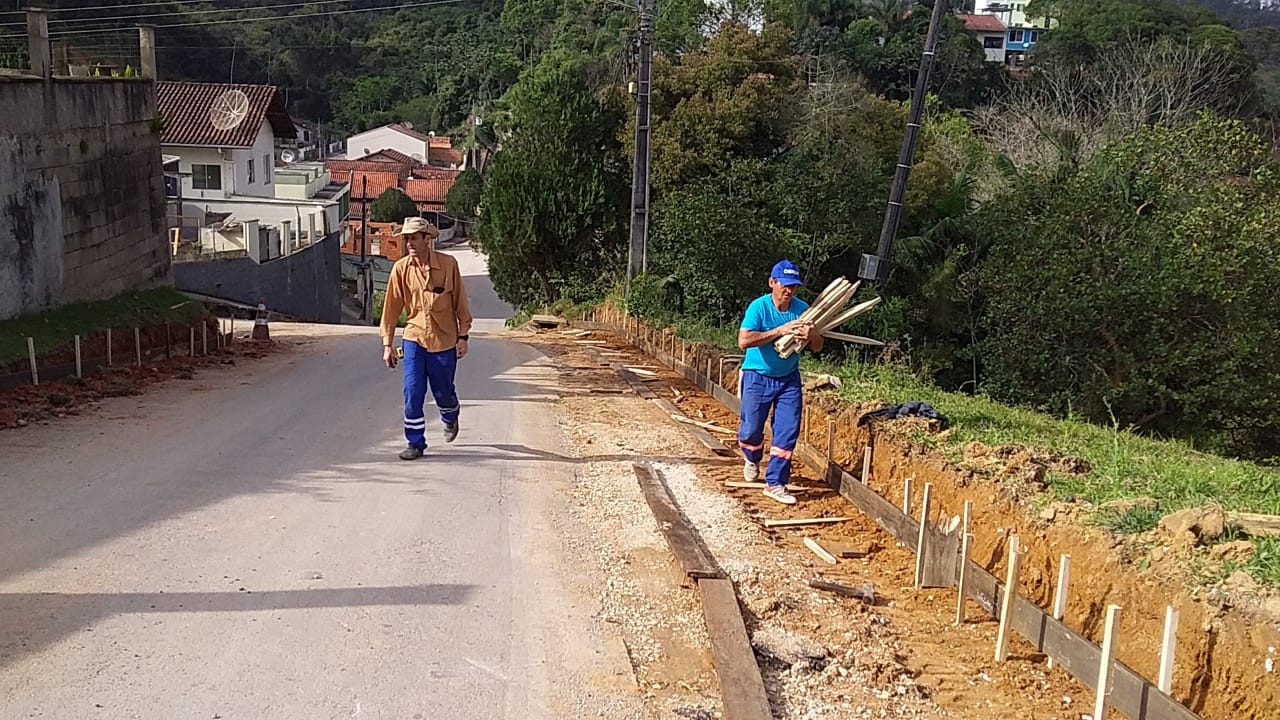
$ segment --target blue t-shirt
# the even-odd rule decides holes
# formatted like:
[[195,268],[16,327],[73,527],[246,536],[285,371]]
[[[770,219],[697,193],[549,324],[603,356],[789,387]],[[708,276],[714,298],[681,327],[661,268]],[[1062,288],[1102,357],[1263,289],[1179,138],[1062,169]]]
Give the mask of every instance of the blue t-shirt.
[[[772,296],[767,294],[755,300],[747,307],[740,329],[759,332],[768,331],[800,318],[801,314],[808,308],[808,304],[793,296],[787,311],[780,311],[773,303]],[[762,346],[752,347],[745,350],[742,369],[750,370],[773,377],[784,377],[798,370],[800,357],[798,352],[785,359],[779,356],[772,343],[768,343]]]

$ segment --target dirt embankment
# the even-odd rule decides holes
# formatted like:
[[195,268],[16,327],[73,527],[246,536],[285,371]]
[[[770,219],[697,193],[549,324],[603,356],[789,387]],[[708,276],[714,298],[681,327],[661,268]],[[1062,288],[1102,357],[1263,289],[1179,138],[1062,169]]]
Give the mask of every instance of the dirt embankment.
[[[835,458],[849,473],[860,475],[864,448],[870,444],[873,450],[870,486],[895,503],[901,503],[905,478],[913,478],[917,509],[924,483],[932,483],[935,514],[960,515],[965,500],[973,501],[973,559],[997,577],[1004,577],[1009,535],[1016,533],[1025,549],[1021,593],[1044,609],[1051,609],[1060,555],[1071,554],[1071,574],[1065,623],[1100,644],[1107,605],[1123,606],[1116,658],[1150,680],[1156,679],[1166,608],[1172,604],[1180,612],[1172,695],[1207,720],[1280,719],[1280,657],[1280,601],[1237,576],[1212,588],[1197,579],[1197,561],[1178,551],[1179,539],[1153,533],[1137,538],[1120,538],[1088,522],[1093,508],[1082,503],[1057,503],[1042,511],[1032,510],[1047,471],[1087,473],[1090,469],[1078,459],[1056,457],[1039,449],[972,447],[964,465],[950,462],[938,452],[921,447],[902,426],[919,420],[882,421],[860,429],[856,422],[863,412],[884,406],[876,401],[856,405],[810,392],[807,404],[806,441],[815,447],[826,448],[828,420],[836,420]],[[677,345],[676,357],[705,372],[708,367],[725,388],[736,388],[737,377],[730,364],[720,376],[721,353],[710,344]]]

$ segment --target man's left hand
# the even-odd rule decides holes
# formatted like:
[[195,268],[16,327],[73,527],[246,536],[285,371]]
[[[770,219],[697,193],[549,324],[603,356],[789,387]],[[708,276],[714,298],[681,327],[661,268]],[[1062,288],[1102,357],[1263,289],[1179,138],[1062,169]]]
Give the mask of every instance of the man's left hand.
[[455,347],[458,359],[464,358],[468,352],[468,341],[459,339],[456,344]]

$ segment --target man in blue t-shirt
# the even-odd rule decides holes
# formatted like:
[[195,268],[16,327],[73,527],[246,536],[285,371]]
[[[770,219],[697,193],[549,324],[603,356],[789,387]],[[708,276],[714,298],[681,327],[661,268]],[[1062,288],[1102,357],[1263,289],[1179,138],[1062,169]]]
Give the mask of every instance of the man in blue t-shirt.
[[789,334],[806,341],[812,351],[822,350],[823,339],[820,333],[812,332],[813,324],[799,319],[809,305],[793,295],[802,282],[798,268],[788,259],[775,264],[769,279],[770,293],[754,300],[747,308],[739,332],[738,343],[745,353],[740,380],[741,411],[738,438],[745,457],[744,478],[750,483],[759,479],[759,464],[763,459],[763,430],[772,409],[773,415],[770,460],[767,466],[765,495],[784,504],[793,504],[797,501],[788,490],[792,456],[798,439],[802,409],[802,384],[799,369],[799,352],[784,359],[775,351],[774,342]]

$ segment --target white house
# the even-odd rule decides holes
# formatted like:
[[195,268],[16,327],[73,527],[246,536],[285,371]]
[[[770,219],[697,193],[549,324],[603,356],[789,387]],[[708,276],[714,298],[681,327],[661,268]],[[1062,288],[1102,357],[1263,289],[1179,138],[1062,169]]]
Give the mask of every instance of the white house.
[[255,222],[264,229],[275,228],[283,241],[281,253],[345,229],[344,221],[349,208],[349,185],[335,181],[321,163],[296,163],[288,165],[278,162],[278,149],[296,137],[296,126],[286,111],[281,95],[274,86],[168,82],[157,82],[157,106],[164,123],[161,144],[164,155],[176,157],[181,190],[177,213],[184,240],[198,240],[212,215],[221,223]]
[[451,139],[446,136],[437,136],[433,133],[424,134],[405,124],[390,124],[349,137],[346,142],[346,158],[354,159],[367,157],[388,150],[393,150],[422,164],[443,168],[464,169],[465,160],[463,152],[453,149]]
[[985,59],[989,62],[1006,63],[1006,47],[1007,27],[996,15],[973,15],[956,13],[956,17],[962,21],[969,30],[975,33],[982,44],[985,54]]

